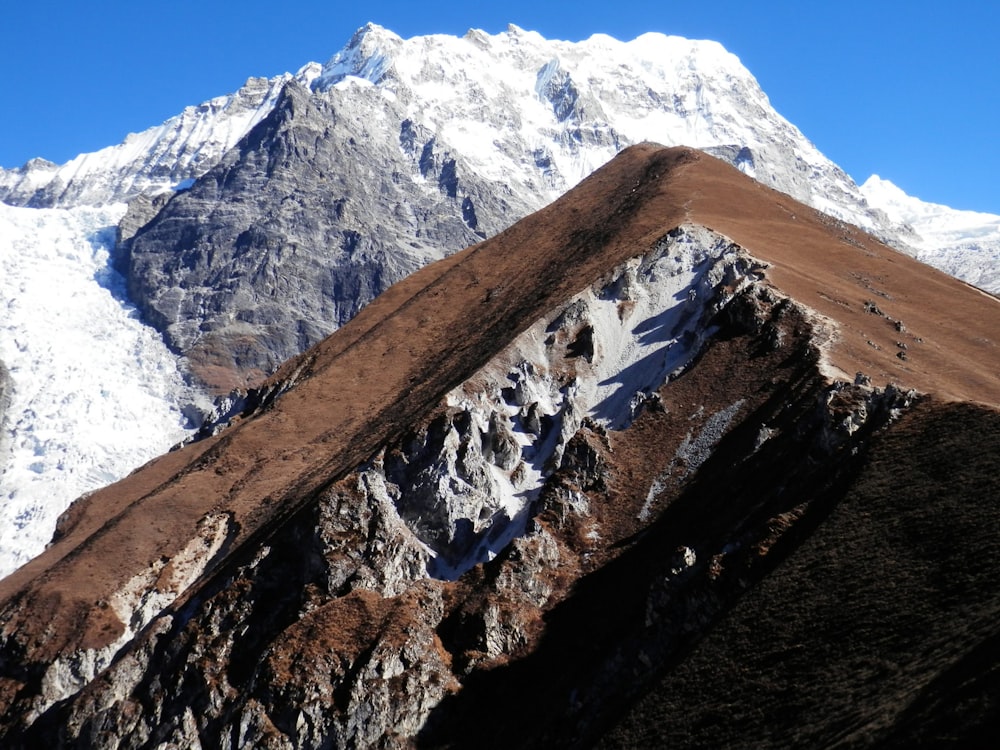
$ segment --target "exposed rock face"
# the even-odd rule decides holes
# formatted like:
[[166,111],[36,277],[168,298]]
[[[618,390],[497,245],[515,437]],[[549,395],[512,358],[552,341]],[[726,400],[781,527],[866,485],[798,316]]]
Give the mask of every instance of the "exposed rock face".
[[[713,654],[760,646],[743,607],[760,597],[774,620],[790,606],[796,613],[781,641],[807,650],[790,656],[796,675],[813,680],[833,652],[851,685],[889,685],[891,697],[857,736],[857,746],[913,737],[911,727],[942,727],[954,713],[971,719],[963,739],[976,740],[996,715],[994,627],[996,543],[978,534],[988,557],[945,555],[962,535],[930,501],[910,508],[912,521],[898,526],[893,497],[901,466],[918,496],[946,497],[946,515],[994,529],[1000,509],[991,500],[967,504],[964,495],[998,496],[993,459],[973,461],[962,475],[929,467],[934,481],[920,479],[920,458],[901,460],[932,434],[946,435],[949,453],[996,455],[1000,418],[995,406],[967,406],[920,396],[913,388],[1000,405],[996,356],[976,343],[997,326],[996,302],[942,276],[927,283],[926,270],[860,233],[853,234],[702,153],[646,147],[630,149],[558,202],[486,242],[424,268],[387,291],[333,336],[281,368],[232,428],[166,456],[70,509],[50,550],[0,584],[0,735],[5,745],[292,747],[574,747],[654,735],[675,674],[712,682]],[[813,560],[836,574],[840,544],[849,539],[885,580],[909,586],[911,569],[893,551],[935,560],[920,573],[923,586],[973,618],[937,617],[930,639],[915,631],[879,642],[890,665],[918,664],[926,694],[913,698],[850,657],[852,640],[810,635],[809,600],[825,605],[826,575],[810,578]],[[769,720],[744,737],[707,696],[690,710],[710,744],[735,737],[750,747],[793,737],[800,718],[771,710],[796,683],[755,685],[743,676],[747,715],[770,711]],[[874,687],[813,702],[812,744],[829,743],[868,711]],[[900,335],[889,316],[927,344],[904,363],[882,342]],[[947,694],[952,664],[971,671],[975,704]],[[927,659],[950,633],[956,660]],[[883,292],[879,316],[865,310],[871,286]],[[932,294],[945,294],[952,304],[922,315]],[[924,618],[919,595],[898,599]]]
[[[254,382],[342,325],[378,294],[416,269],[496,232],[528,211],[531,204],[497,190],[463,168],[461,158],[439,150],[431,133],[406,118],[404,109],[386,103],[376,88],[334,89],[317,98],[294,81],[287,84],[271,114],[190,189],[175,195],[152,222],[123,244],[121,263],[128,278],[130,296],[139,304],[147,320],[164,332],[169,346],[188,355],[197,374],[207,383],[226,388],[235,370]],[[386,108],[401,125],[396,142],[386,143],[369,136],[370,123],[386,117]]]
[[376,459],[379,485],[393,498],[416,535],[437,555],[430,567],[431,575],[452,579],[494,556],[523,532],[537,498],[560,465],[571,442],[586,423],[596,430],[625,429],[663,382],[686,367],[698,355],[719,309],[760,271],[760,266],[729,240],[700,228],[684,226],[665,236],[645,254],[620,267],[521,334],[482,371],[447,395],[448,410],[421,430],[386,448]]

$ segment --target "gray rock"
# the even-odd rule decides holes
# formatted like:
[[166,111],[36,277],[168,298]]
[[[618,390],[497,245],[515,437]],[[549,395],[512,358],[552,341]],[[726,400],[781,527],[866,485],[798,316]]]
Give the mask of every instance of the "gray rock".
[[[163,332],[170,347],[189,356],[194,372],[210,383],[211,367],[234,371],[251,380],[322,339],[349,319],[386,288],[428,262],[448,255],[502,229],[530,209],[526,203],[465,169],[460,157],[439,149],[433,137],[384,100],[378,91],[332,89],[315,95],[294,81],[288,83],[272,113],[190,189],[173,195],[156,217],[137,232],[134,225],[146,209],[135,205],[122,225],[121,263],[130,294],[146,319]],[[369,121],[385,117],[386,109],[396,120],[397,141],[388,144],[370,136]],[[340,100],[350,95],[350,107]]]
[[6,419],[6,415],[11,403],[13,384],[8,370],[2,361],[0,361],[0,474],[2,474],[5,468],[5,464],[8,458],[8,444],[9,440]]

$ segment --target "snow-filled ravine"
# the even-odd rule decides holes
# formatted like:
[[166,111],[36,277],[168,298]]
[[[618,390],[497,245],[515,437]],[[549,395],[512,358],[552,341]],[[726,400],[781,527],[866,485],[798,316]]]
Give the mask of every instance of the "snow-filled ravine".
[[185,384],[176,356],[166,348],[157,332],[140,322],[134,309],[124,302],[124,279],[108,266],[116,225],[126,209],[123,204],[103,208],[45,209],[16,208],[0,204],[0,360],[9,371],[11,399],[0,427],[0,574],[6,575],[44,549],[51,538],[58,515],[78,496],[113,482],[185,437],[186,427],[183,405],[199,399]]

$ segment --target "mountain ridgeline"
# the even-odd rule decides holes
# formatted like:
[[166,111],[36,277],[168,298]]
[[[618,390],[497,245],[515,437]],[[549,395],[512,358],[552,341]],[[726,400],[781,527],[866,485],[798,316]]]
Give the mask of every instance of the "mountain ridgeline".
[[[182,747],[481,747],[790,746],[911,747],[915,742],[981,745],[998,730],[998,551],[1000,404],[999,302],[696,150],[631,146],[560,199],[482,242],[423,267],[383,292],[335,333],[284,364],[262,386],[272,396],[220,433],[162,456],[123,480],[73,504],[47,551],[0,582],[0,738],[5,746]],[[204,177],[189,199],[207,195]]]

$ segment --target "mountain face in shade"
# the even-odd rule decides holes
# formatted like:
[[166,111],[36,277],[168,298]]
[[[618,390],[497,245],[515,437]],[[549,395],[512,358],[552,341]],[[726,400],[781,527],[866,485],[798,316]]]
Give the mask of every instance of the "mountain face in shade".
[[71,507],[47,551],[0,583],[0,735],[5,746],[486,747],[684,746],[912,746],[914,741],[982,743],[997,731],[997,544],[1000,399],[997,301],[695,150],[630,147],[566,195],[482,243],[424,267],[384,292],[337,332],[284,365],[261,386],[259,401],[228,429],[162,457]]

